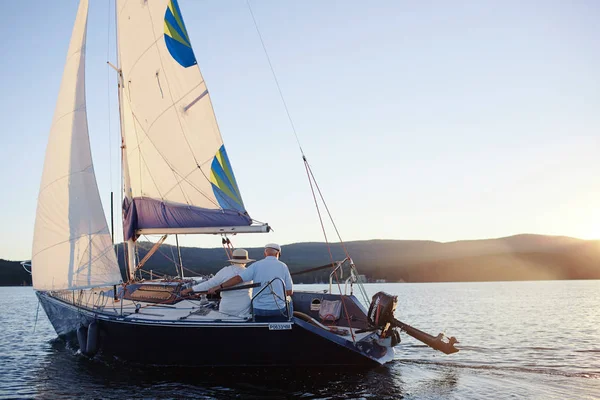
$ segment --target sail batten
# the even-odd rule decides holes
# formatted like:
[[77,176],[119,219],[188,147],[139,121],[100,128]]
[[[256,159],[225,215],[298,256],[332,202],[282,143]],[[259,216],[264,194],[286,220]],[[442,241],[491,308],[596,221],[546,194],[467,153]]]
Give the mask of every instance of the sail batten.
[[32,254],[33,287],[38,290],[80,289],[118,283],[122,280],[99,194],[91,154],[87,122],[85,90],[85,53],[88,1],[82,0],[78,9],[49,136],[37,207]]
[[[117,0],[119,66],[122,76],[121,108],[122,118],[122,136],[124,141],[131,192],[124,207],[124,230],[132,233],[143,227],[136,225],[145,221],[144,229],[162,229],[216,227],[228,225],[250,225],[252,221],[246,210],[226,152],[210,98],[210,93],[198,66],[181,10],[176,0],[156,0],[145,2]],[[177,214],[182,219],[155,218],[155,209]],[[132,215],[147,210],[147,215]]]

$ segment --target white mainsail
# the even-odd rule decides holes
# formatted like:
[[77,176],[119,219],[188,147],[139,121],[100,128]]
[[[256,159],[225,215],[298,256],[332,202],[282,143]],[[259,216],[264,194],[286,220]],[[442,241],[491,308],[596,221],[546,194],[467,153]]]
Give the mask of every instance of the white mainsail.
[[129,201],[135,200],[137,209],[135,215],[126,217],[138,221],[143,219],[146,227],[181,229],[185,228],[236,225],[250,225],[251,220],[247,215],[219,130],[206,84],[198,67],[177,1],[172,0],[134,1],[116,0],[117,14],[119,66],[122,75],[121,101],[122,135],[125,146],[130,185],[124,189]]
[[80,289],[118,283],[122,280],[98,191],[91,155],[87,122],[85,87],[85,52],[88,4],[88,0],[82,0],[79,6],[68,52],[61,85],[48,142],[37,208],[32,255],[33,287],[38,290]]

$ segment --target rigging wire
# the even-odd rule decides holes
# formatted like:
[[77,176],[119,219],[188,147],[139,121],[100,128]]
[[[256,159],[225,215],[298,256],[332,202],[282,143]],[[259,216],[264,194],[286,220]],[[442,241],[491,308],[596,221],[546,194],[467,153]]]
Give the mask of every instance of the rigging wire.
[[[123,130],[123,112],[121,104],[124,93],[124,82],[121,67],[120,53],[118,37],[118,13],[116,0],[115,1],[114,11],[115,29],[115,52],[117,63],[116,62],[118,97],[119,124],[120,168],[120,206],[124,205],[125,189],[126,191],[125,182],[124,170],[125,154],[125,146]],[[132,269],[135,264],[135,255],[132,257],[134,265],[130,265],[129,261],[130,257],[130,250],[125,238],[125,234],[124,229],[121,229],[122,235],[122,239],[121,243],[123,248],[123,263],[125,266],[126,278],[124,289],[130,281],[134,281],[134,277],[132,274]],[[135,250],[136,243],[134,242],[133,246]]]
[[[161,254],[163,257],[172,262],[176,267],[177,265],[177,260],[176,262],[174,254],[172,258],[167,255],[159,248],[157,251],[157,253]],[[202,276],[203,274],[185,267],[182,264],[182,268],[196,275],[197,276]],[[136,241],[136,246],[138,246],[147,251],[148,249],[144,248],[141,243],[138,242],[140,241]],[[152,242],[148,236],[144,235],[143,236],[149,243],[153,243]],[[173,247],[171,246],[170,245],[172,254],[173,254]]]
[[[342,247],[347,258],[350,262],[351,269],[353,268],[358,276],[358,272],[355,266],[344,242],[342,239],[336,224],[326,202],[310,166],[310,165],[304,157],[305,166],[307,171],[309,182],[313,181],[316,188],[320,198],[326,210],[332,225],[337,235],[339,242]],[[357,285],[365,303],[367,306],[369,303],[369,299],[365,289],[361,282],[356,281]],[[314,189],[312,193],[314,197],[315,195]],[[336,282],[337,280],[337,271],[336,273]],[[326,237],[324,228],[323,231]],[[339,282],[337,282],[338,286],[339,288]],[[311,190],[312,188],[312,182],[311,184]],[[316,197],[315,199],[315,205],[316,203]],[[321,218],[320,214],[318,218]],[[322,221],[321,223],[323,228]],[[340,292],[341,294],[341,287]]]
[[180,246],[179,245],[178,236],[179,235],[175,234],[176,243],[178,254],[178,258],[180,269],[179,267],[178,275],[180,272],[180,278],[184,278],[183,268],[183,264]]
[[[316,187],[322,202],[326,210],[333,227],[342,246],[347,257],[350,258],[350,256],[338,230],[337,226],[329,209],[322,193],[315,178],[309,163],[305,158],[305,163],[308,175],[310,174],[309,181],[311,177]],[[314,196],[314,191],[313,194]]]
[[277,77],[266,47],[251,6],[250,4],[250,0],[246,0],[247,5],[264,52],[266,57],[281,99],[290,123],[292,129],[304,161],[312,192],[322,228],[324,233],[325,239],[329,248],[329,244],[320,212],[316,199],[316,195],[312,186],[312,181],[314,181],[317,190],[338,237],[344,249],[346,256],[349,257],[348,252],[342,240],[339,232],[314,176],[314,175],[304,153],[294,124]]
[[169,246],[170,248],[172,260],[174,261],[174,264],[176,271],[178,267],[176,262],[175,261],[175,257],[174,253],[173,248],[172,246]]
[[[109,161],[109,183],[111,195],[110,199],[111,205],[110,222],[111,236],[113,247],[115,242],[114,238],[115,234],[114,229],[114,216],[113,212],[114,208],[113,197],[114,190],[113,189],[113,173],[112,150],[112,135],[111,108],[110,81],[111,68],[109,63],[110,55],[110,39],[111,17],[111,1],[109,0],[107,6],[107,45],[106,47],[107,51],[106,56],[107,64],[106,62],[107,76],[107,113],[108,129]],[[118,261],[118,246],[116,246],[116,251],[117,259]]]
[[230,259],[233,257],[233,252],[234,248],[230,240],[227,236],[226,234],[222,234],[222,245],[225,251],[227,257]]
[[[309,180],[311,190],[317,211],[318,215],[325,239],[327,246],[331,262],[333,268],[335,265],[335,261],[331,252],[331,248],[323,222],[320,210],[318,204],[310,174],[309,173],[309,167],[305,157],[304,158],[305,166]],[[346,305],[343,296],[340,296],[344,310],[347,320],[349,326],[352,327]],[[338,277],[337,269],[334,270],[336,281],[340,295],[342,294],[340,280]],[[354,333],[351,328],[350,331],[354,343],[355,341],[355,337]]]
[[[272,74],[291,127],[295,137],[304,162],[311,190],[325,239],[332,264],[334,266],[334,260],[331,250],[331,246],[329,242],[313,186],[313,181],[317,190],[337,235],[347,257],[351,259],[327,205],[308,162],[305,155],[302,147],[288,107],[278,80],[264,41],[255,17],[249,0],[246,1],[253,23],[258,35]],[[335,274],[337,283],[341,295],[341,288],[336,270]],[[355,335],[352,333],[353,341]],[[343,300],[344,308],[346,308]]]
[[111,17],[111,1],[109,0],[107,10],[107,49],[106,56],[107,62],[106,66],[107,74],[107,114],[108,124],[109,158],[109,167],[110,187],[112,193],[113,191],[113,185],[112,146],[111,113],[110,78],[111,71],[111,67],[108,63],[110,58],[110,39]]
[[269,65],[271,71],[279,93],[281,99],[291,126],[298,145],[301,153],[304,157],[304,154],[297,132],[290,113],[281,88],[268,53],[263,38],[259,29],[249,0],[246,0],[246,2],[256,30]]

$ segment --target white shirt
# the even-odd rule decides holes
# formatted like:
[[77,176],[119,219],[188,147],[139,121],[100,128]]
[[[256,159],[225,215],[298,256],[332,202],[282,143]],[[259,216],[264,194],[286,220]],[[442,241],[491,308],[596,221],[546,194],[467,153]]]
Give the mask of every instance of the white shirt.
[[[221,292],[221,300],[219,306],[219,311],[226,314],[245,317],[250,314],[250,305],[252,294],[252,288]],[[192,287],[195,292],[206,291],[212,287],[218,286],[231,278],[239,274],[247,268],[240,265],[233,264],[223,268],[213,277],[208,280]],[[235,286],[248,284],[252,284],[252,281],[247,281]]]
[[252,280],[257,283],[261,283],[261,287],[255,288],[255,293],[257,293],[274,278],[280,278],[281,280],[276,280],[271,284],[271,288],[264,289],[258,297],[254,299],[253,306],[258,309],[271,310],[284,309],[286,305],[285,301],[286,297],[281,281],[285,282],[285,290],[292,290],[293,283],[287,265],[273,256],[268,256],[262,260],[257,261],[241,272],[239,274],[242,280]]

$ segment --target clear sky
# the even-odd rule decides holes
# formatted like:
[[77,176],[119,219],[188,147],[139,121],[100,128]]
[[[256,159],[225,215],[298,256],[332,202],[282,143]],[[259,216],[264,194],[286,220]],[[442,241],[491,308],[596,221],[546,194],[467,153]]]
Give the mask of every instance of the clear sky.
[[[345,241],[377,238],[449,241],[535,233],[600,239],[600,3],[593,1],[319,1],[280,1],[252,0],[252,6],[303,146]],[[246,207],[253,218],[271,223],[275,233],[235,237],[235,246],[257,246],[269,241],[287,243],[323,240],[300,154],[245,1],[179,1],[198,62],[210,89],[215,111]],[[0,25],[0,89],[0,121],[1,203],[0,258],[25,259],[30,258],[37,197],[47,139],[78,2],[74,1],[38,1],[1,2],[5,22]],[[106,60],[115,61],[114,1],[91,0],[88,27],[87,62],[87,105],[93,156],[102,199],[108,215],[110,190],[119,191],[119,132],[115,73],[106,67]],[[220,246],[218,238],[187,237],[183,245]]]

